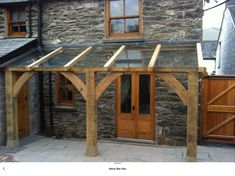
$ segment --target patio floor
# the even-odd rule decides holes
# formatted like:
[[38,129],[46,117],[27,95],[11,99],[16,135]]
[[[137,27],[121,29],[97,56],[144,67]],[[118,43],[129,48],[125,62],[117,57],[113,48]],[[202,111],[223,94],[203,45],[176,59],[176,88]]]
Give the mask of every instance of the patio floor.
[[[21,140],[21,147],[15,148],[10,149],[5,147],[0,147],[0,154],[10,154],[14,156],[16,161],[25,162],[185,162],[186,147],[157,146],[138,145],[130,144],[126,144],[122,142],[104,141],[99,141],[98,147],[100,152],[99,156],[95,157],[87,157],[84,155],[85,149],[85,141],[81,141],[73,139],[56,139],[48,138],[41,136],[31,136],[25,138]],[[198,162],[235,162],[235,146],[198,146]]]

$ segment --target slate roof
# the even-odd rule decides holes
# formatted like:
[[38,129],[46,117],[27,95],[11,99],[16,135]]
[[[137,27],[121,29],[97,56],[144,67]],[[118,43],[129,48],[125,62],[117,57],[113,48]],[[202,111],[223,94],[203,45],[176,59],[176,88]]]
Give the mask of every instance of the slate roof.
[[31,1],[29,0],[0,0],[0,4],[13,3],[26,2]]
[[23,53],[28,50],[28,49],[36,46],[36,39],[34,38],[24,38],[20,39],[0,39],[0,64],[2,64]]
[[216,57],[217,41],[203,41],[202,43],[202,47],[203,59],[215,59]]

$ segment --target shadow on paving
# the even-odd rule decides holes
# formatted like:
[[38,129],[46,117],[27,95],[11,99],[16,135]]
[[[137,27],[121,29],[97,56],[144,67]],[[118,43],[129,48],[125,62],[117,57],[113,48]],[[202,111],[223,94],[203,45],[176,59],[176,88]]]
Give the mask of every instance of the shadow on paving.
[[13,154],[23,150],[27,148],[26,147],[27,145],[35,142],[43,138],[43,136],[34,135],[30,135],[30,136],[25,137],[21,139],[20,140],[20,145],[19,147],[15,147],[11,148],[13,147],[0,146],[0,155],[3,154]]

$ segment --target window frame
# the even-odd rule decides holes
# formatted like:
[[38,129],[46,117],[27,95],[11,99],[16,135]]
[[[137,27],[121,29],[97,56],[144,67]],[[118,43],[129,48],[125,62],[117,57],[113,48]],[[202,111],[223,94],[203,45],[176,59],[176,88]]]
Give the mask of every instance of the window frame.
[[[27,20],[26,7],[22,5],[20,6],[11,6],[6,8],[7,20],[7,35],[10,37],[25,37],[27,34]],[[23,10],[24,12],[25,17],[25,21],[18,21],[18,19],[17,20],[16,22],[11,21],[11,12],[13,11],[17,11],[17,18],[18,18],[19,12],[19,11]],[[17,24],[21,23],[25,23],[26,28],[26,32],[12,32],[12,28],[11,27],[14,23]]]
[[[125,16],[125,0],[122,1],[124,1],[123,6],[123,10],[124,16],[115,17],[111,17],[110,14],[110,0],[106,0],[106,37],[109,38],[124,38],[137,37],[141,37],[142,35],[142,10],[143,12],[142,5],[142,0],[139,0],[139,13],[138,15],[130,16]],[[111,33],[111,19],[131,19],[134,18],[138,18],[139,20],[139,32],[124,33],[114,34]],[[124,27],[125,29],[125,26]]]
[[[56,92],[57,106],[66,106],[70,107],[74,106],[74,87],[72,83],[71,82],[72,88],[72,100],[63,100],[61,96],[61,76],[63,76],[62,74],[58,72],[56,75]],[[66,78],[65,76],[65,80],[68,81],[70,81]]]

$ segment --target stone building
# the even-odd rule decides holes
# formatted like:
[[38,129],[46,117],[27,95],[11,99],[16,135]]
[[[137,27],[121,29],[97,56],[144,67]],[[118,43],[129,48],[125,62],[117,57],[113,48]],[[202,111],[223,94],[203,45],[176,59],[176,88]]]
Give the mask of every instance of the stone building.
[[[30,0],[2,0],[0,4],[0,41],[13,40],[18,37],[25,38],[37,38],[38,47],[29,48],[26,52],[11,56],[1,67],[5,68],[12,64],[16,65],[26,60],[35,60],[56,48],[61,46],[68,49],[65,53],[57,56],[63,58],[72,57],[81,52],[80,48],[91,46],[97,46],[97,54],[80,64],[85,66],[102,64],[95,58],[105,58],[104,63],[113,55],[114,51],[99,50],[99,47],[107,48],[124,45],[132,47],[146,46],[151,49],[152,44],[156,43],[179,45],[195,44],[201,40],[202,34],[202,17],[203,13],[201,0],[161,0],[157,1],[149,0],[121,0],[117,1],[111,0]],[[121,91],[116,87],[123,87],[117,82],[113,83],[104,93],[97,103],[98,121],[98,138],[102,139],[122,137],[146,139],[158,142],[159,144],[184,145],[186,138],[186,119],[187,113],[186,108],[174,91],[158,78],[153,81],[151,76],[141,76],[135,80],[133,75],[129,76],[124,75],[120,80],[126,83],[122,90],[128,90],[134,86],[131,82],[143,82],[139,89],[147,90],[143,100],[143,114],[151,114],[153,128],[150,136],[136,137],[129,128],[131,124],[127,126],[127,133],[120,133],[117,124],[119,111],[127,113],[135,110],[128,98],[130,91],[125,92],[125,101],[119,108]],[[29,93],[26,88],[22,95],[29,98],[20,105],[24,107],[29,106],[26,110],[22,109],[17,116],[27,121],[19,133],[21,137],[35,133],[39,133],[61,137],[86,138],[85,102],[81,94],[76,92],[67,79],[59,73],[45,72],[36,75],[28,84]],[[179,52],[164,52],[159,57],[158,66],[185,67],[198,67],[197,56],[187,49]],[[1,145],[5,144],[6,124],[6,118],[4,110],[4,73],[0,73],[0,131]],[[186,87],[187,81],[184,74],[177,74],[176,78]],[[146,50],[141,53],[141,57],[152,57],[150,53]],[[138,53],[127,53],[130,57],[139,58]],[[156,92],[154,100],[150,100],[152,96],[152,92]],[[149,90],[149,84],[154,85],[154,90]],[[97,76],[101,79],[105,76],[101,74]],[[80,74],[81,80],[84,75]],[[139,93],[137,89],[132,89]]]
[[235,50],[233,46],[235,35],[235,1],[230,1],[227,5],[222,22],[220,35],[219,36],[219,40],[217,46],[216,65],[216,74],[221,75],[234,75],[235,73],[235,57],[234,50]]

